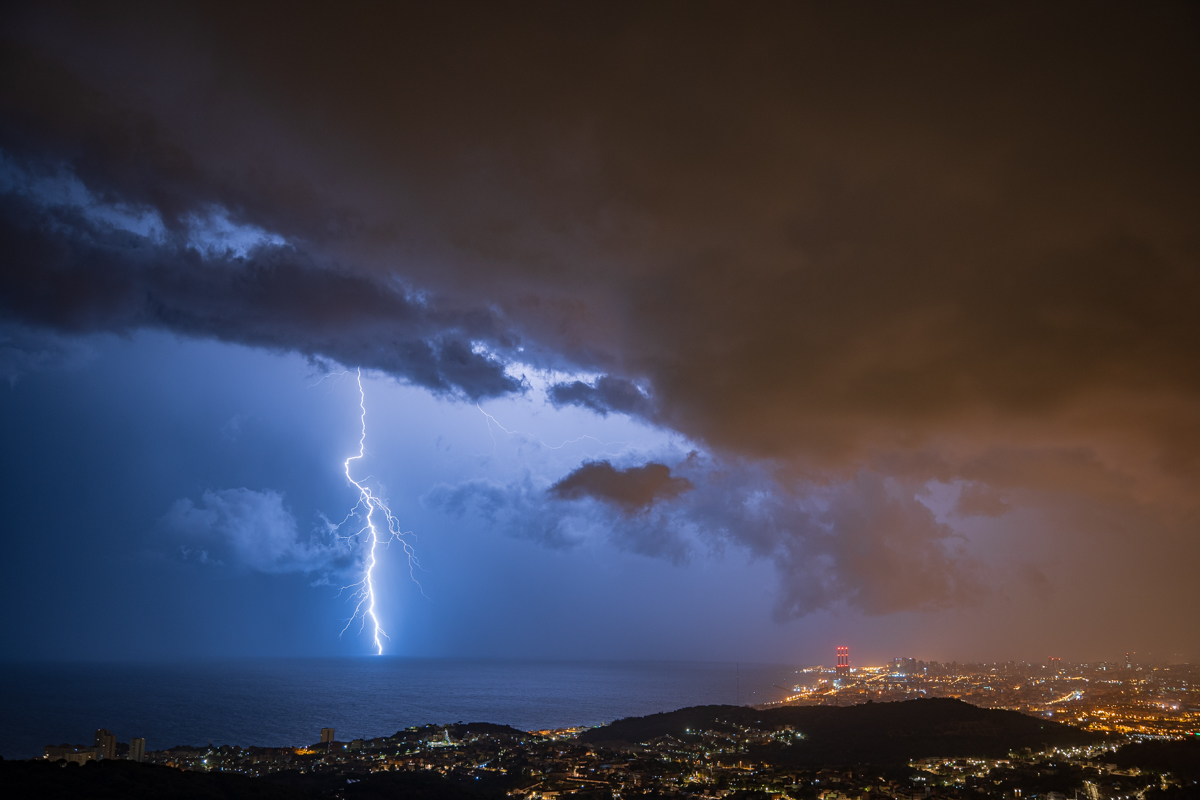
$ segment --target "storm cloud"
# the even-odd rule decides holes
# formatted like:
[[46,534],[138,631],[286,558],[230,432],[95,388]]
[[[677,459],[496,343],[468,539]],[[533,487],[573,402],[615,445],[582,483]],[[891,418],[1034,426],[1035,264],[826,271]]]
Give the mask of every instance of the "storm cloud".
[[798,618],[822,609],[850,610],[873,615],[974,604],[990,591],[981,565],[966,552],[964,537],[940,521],[916,493],[921,488],[865,471],[837,485],[785,484],[760,464],[714,461],[694,453],[670,466],[656,461],[621,469],[606,461],[584,463],[544,490],[544,497],[528,479],[505,486],[478,480],[434,488],[425,501],[458,515],[476,514],[508,534],[553,548],[576,547],[591,537],[600,537],[629,552],[682,565],[700,556],[733,546],[775,565],[778,579],[775,608],[778,619]]
[[653,402],[633,382],[603,374],[593,382],[576,381],[554,384],[548,390],[548,398],[556,405],[575,405],[584,407],[603,415],[611,413],[622,413],[652,421],[654,417]]
[[617,506],[627,513],[635,513],[656,503],[672,499],[695,488],[688,479],[671,475],[670,468],[664,464],[651,462],[640,466],[618,469],[606,460],[584,464],[551,486],[547,493],[559,499],[578,499],[588,497]]
[[[367,8],[290,8],[282,30],[278,11],[237,6],[131,5],[107,12],[14,4],[3,19],[0,145],[16,176],[0,198],[0,307],[7,319],[62,334],[156,328],[376,369],[443,395],[474,400],[527,391],[523,369],[600,376],[552,384],[550,403],[631,416],[674,431],[724,463],[749,464],[770,478],[720,483],[720,476],[584,466],[549,489],[549,503],[590,496],[640,519],[612,523],[615,537],[704,525],[780,567],[783,615],[823,606],[831,595],[871,612],[966,603],[974,566],[959,557],[955,534],[914,498],[930,481],[963,486],[960,515],[1002,521],[1019,498],[1035,493],[1040,508],[1119,505],[1150,530],[1168,530],[1181,558],[1197,559],[1200,464],[1200,150],[1200,74],[1194,5],[855,9],[669,4],[583,7],[537,4],[412,7],[383,20]],[[197,232],[214,213],[271,237],[238,253],[197,247]],[[93,210],[38,195],[35,177],[77,180]],[[161,221],[154,235],[104,221],[121,209]],[[441,501],[456,508],[492,495],[483,484]],[[656,499],[684,509],[662,518]],[[567,541],[548,523],[542,539]]]
[[14,191],[0,199],[0,246],[7,255],[0,269],[0,312],[24,324],[79,334],[155,328],[279,350],[288,350],[352,365],[378,369],[439,393],[460,394],[472,400],[519,391],[520,383],[505,373],[503,364],[475,349],[478,343],[498,344],[500,326],[488,309],[457,311],[436,308],[436,300],[415,297],[394,282],[385,283],[329,265],[319,266],[310,255],[292,246],[257,244],[244,256],[230,250],[201,251],[180,235],[161,237],[142,235],[88,217],[78,209],[62,206],[38,207]]

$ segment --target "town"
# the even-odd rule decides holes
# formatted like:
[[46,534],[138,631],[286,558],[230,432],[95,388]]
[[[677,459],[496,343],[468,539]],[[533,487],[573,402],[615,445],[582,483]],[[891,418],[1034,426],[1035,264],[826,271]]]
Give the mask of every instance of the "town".
[[411,727],[383,737],[338,739],[334,728],[323,728],[313,743],[289,747],[181,746],[149,751],[140,737],[123,744],[108,730],[97,731],[94,745],[47,745],[43,759],[63,764],[113,760],[139,761],[187,771],[257,777],[271,783],[360,782],[384,775],[442,780],[486,796],[544,800],[572,794],[601,800],[644,795],[713,798],[762,796],[774,800],[847,800],[851,798],[1072,798],[1115,800],[1153,795],[1194,797],[1200,761],[1200,675],[1189,665],[1111,664],[950,664],[898,658],[884,667],[852,668],[846,648],[839,648],[837,666],[796,670],[797,682],[784,700],[756,706],[708,706],[618,721],[606,726],[527,731],[492,723],[460,723]]
[[1040,664],[1013,662],[970,664],[928,662],[910,658],[897,658],[885,666],[850,667],[847,648],[839,648],[839,658],[847,661],[835,667],[814,667],[800,670],[791,692],[780,702],[784,704],[846,704],[902,700],[917,697],[953,697],[981,707],[1010,709],[1063,722],[1092,731],[1175,738],[1200,735],[1200,665],[1145,662],[1130,652],[1123,661],[1072,665],[1053,657]]

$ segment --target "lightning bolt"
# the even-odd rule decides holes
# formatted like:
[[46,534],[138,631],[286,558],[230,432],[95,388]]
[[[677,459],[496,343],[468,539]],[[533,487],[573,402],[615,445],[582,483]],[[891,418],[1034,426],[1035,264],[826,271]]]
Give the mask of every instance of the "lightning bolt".
[[[376,495],[366,483],[369,477],[356,481],[351,472],[351,464],[364,458],[367,432],[365,398],[360,367],[357,372],[357,384],[360,396],[361,432],[358,453],[347,458],[343,464],[347,480],[358,489],[359,495],[357,503],[335,528],[339,529],[353,517],[358,516],[364,523],[361,529],[346,539],[357,538],[365,543],[366,554],[364,560],[363,579],[342,589],[353,589],[352,598],[357,599],[355,610],[343,630],[343,635],[355,619],[362,619],[362,630],[369,621],[373,629],[373,639],[377,655],[382,655],[383,649],[381,638],[390,639],[380,624],[376,609],[375,578],[373,573],[377,563],[377,550],[381,544],[386,547],[396,541],[400,542],[408,559],[410,575],[420,588],[413,570],[421,568],[414,549],[404,537],[412,532],[401,531],[397,520],[384,499]],[[383,518],[377,523],[376,512]],[[386,534],[380,530],[386,526]]]

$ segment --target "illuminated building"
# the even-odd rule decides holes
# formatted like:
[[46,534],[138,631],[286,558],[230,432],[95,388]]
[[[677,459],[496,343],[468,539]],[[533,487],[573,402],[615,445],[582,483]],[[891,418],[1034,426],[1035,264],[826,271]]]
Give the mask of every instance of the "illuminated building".
[[95,734],[95,739],[94,744],[97,757],[111,759],[115,757],[116,739],[115,735],[104,729],[98,729]]

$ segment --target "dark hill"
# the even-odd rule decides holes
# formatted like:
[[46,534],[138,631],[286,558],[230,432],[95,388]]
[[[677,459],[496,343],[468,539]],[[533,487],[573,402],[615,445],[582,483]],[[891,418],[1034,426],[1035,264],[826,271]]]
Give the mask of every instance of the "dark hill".
[[459,723],[446,726],[452,735],[458,739],[472,735],[487,735],[495,738],[528,739],[530,735],[526,732],[507,725],[483,722],[474,722],[472,723]]
[[303,791],[240,775],[184,771],[164,766],[115,760],[63,766],[38,759],[27,761],[0,761],[0,783],[5,797],[14,800],[157,800],[164,798],[179,800],[316,800],[316,796]]
[[1200,782],[1200,739],[1192,739],[1169,741],[1153,741],[1128,744],[1103,759],[1124,768],[1136,767],[1142,770],[1171,773],[1186,782]]
[[257,778],[231,774],[185,771],[158,765],[112,760],[65,766],[40,760],[14,761],[0,759],[0,789],[5,800],[228,800],[382,800],[386,798],[409,800],[506,800],[511,783],[502,777],[482,780],[445,777],[433,771],[348,774],[337,770],[314,774],[288,770]]
[[782,730],[789,725],[805,737],[790,744],[776,743],[754,746],[741,757],[747,760],[793,767],[814,767],[851,764],[900,765],[914,759],[935,756],[970,757],[1003,757],[1013,750],[1089,743],[1103,738],[1099,735],[1011,711],[979,708],[957,700],[936,698],[889,703],[871,703],[846,707],[812,706],[784,706],[764,710],[734,706],[700,706],[644,717],[623,719],[580,735],[583,742],[612,744],[643,744],[667,734],[685,740],[691,731],[706,730],[730,732],[743,728],[766,732]]

